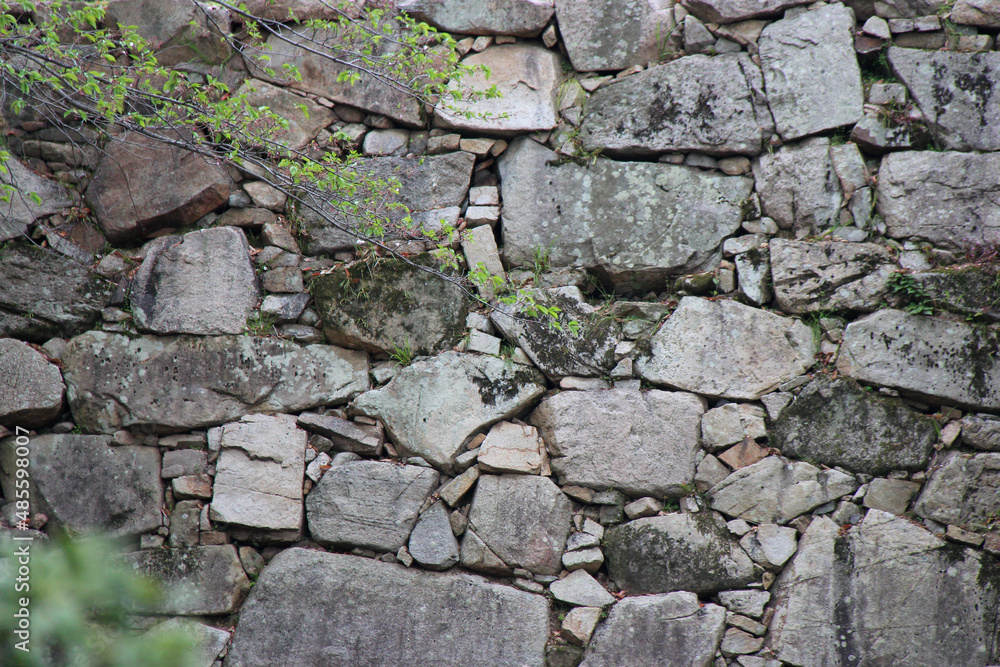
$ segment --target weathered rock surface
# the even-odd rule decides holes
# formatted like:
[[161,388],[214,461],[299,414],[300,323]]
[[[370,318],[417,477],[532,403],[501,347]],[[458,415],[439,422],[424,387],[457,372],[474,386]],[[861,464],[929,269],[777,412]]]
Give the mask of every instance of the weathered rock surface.
[[569,533],[572,508],[570,501],[552,481],[545,477],[522,475],[482,475],[479,479],[469,516],[469,526],[482,541],[509,566],[522,567],[536,574],[556,575],[561,569],[561,556]]
[[425,499],[438,484],[439,476],[435,470],[417,466],[398,466],[388,462],[372,461],[356,461],[332,467],[306,499],[307,516],[310,530],[314,539],[324,545],[355,546],[394,553],[407,542]]
[[886,18],[911,18],[933,16],[939,13],[941,9],[948,6],[943,0],[879,0],[875,7],[877,15]]
[[[102,159],[84,196],[109,240],[119,242],[145,237],[162,228],[190,225],[208,213],[227,202],[230,191],[230,178],[222,167],[202,156],[128,131],[120,138],[114,138],[108,142]],[[154,130],[172,139],[178,138],[169,130]]]
[[215,545],[172,549],[151,549],[125,554],[123,558],[135,571],[160,582],[165,596],[160,602],[139,608],[140,613],[176,615],[215,615],[232,613],[237,609],[250,589],[250,583],[241,565],[235,545]]
[[[264,667],[276,664],[343,664],[406,665],[431,664],[446,667],[466,667],[470,665],[512,665],[545,666],[544,647],[549,634],[547,599],[473,576],[421,572],[365,558],[289,548],[277,556],[263,572],[241,612],[227,663],[232,667]],[[308,605],[312,632],[302,632],[304,605]],[[386,633],[386,613],[392,614],[393,632]]]
[[[684,297],[679,306],[651,340],[650,355],[637,359],[635,365],[638,375],[649,382],[728,399],[754,400],[784,382],[801,374],[812,365],[816,344],[811,330],[803,323],[731,301],[711,301],[694,297]],[[754,331],[752,339],[743,335],[744,331]]]
[[110,433],[122,428],[137,427],[163,432],[179,432],[231,421],[243,415],[258,412],[295,412],[314,407],[345,402],[369,388],[367,354],[324,345],[300,346],[283,341],[246,337],[144,337],[133,339],[117,334],[89,332],[71,340],[62,359],[68,399],[76,423],[87,432]]
[[0,250],[0,335],[18,337],[29,341],[41,343],[54,336],[67,336],[89,328],[99,316],[114,291],[114,284],[90,272],[75,261],[29,245],[12,244]]
[[278,531],[293,531],[297,536],[302,524],[302,480],[304,471],[307,434],[296,427],[294,415],[249,415],[234,423],[226,424],[221,432],[221,452],[218,460],[211,507],[211,516],[213,520],[259,530]]
[[977,449],[992,451],[1000,451],[1000,419],[988,418],[984,415],[967,415],[961,420],[962,434],[962,442]]
[[591,642],[581,667],[614,667],[625,664],[635,667],[653,667],[665,664],[664,660],[683,657],[683,663],[692,667],[710,667],[726,627],[726,612],[724,608],[713,604],[701,605],[695,593],[681,591],[659,595],[625,598],[613,607],[607,619],[598,629]]
[[987,523],[1000,512],[1000,453],[982,453],[972,456],[958,452],[952,451],[938,456],[929,480],[914,506],[914,511],[919,515],[941,523],[962,525]]
[[462,448],[479,430],[515,415],[528,408],[545,390],[544,379],[536,370],[518,365],[505,364],[501,359],[492,356],[446,352],[433,358],[416,362],[399,372],[387,386],[366,393],[354,402],[353,408],[363,414],[381,419],[395,443],[408,453],[422,457],[446,472],[454,472],[455,460]]
[[476,35],[510,35],[522,37],[535,37],[546,27],[554,12],[554,0],[492,0],[488,2],[469,2],[465,0],[438,0],[434,3],[423,0],[403,0],[396,5],[397,10],[406,12],[418,20],[425,21],[447,32]]
[[692,394],[654,390],[644,392],[618,388],[609,390],[562,392],[545,398],[528,420],[538,427],[553,456],[551,466],[562,484],[580,485],[603,491],[611,487],[632,495],[648,495],[656,497],[682,494],[682,486],[692,482],[699,448],[701,416],[706,406],[704,400]]
[[996,204],[1000,191],[1000,153],[985,154],[929,151],[893,153],[883,159],[879,174],[877,207],[888,228],[888,235],[894,238],[914,237],[927,240],[941,247],[957,249],[970,242],[987,243],[1000,241],[1000,209]]
[[12,427],[17,426],[28,428],[42,426],[58,417],[62,407],[65,387],[58,367],[52,364],[41,354],[26,344],[14,339],[0,338],[0,424]]
[[901,79],[919,106],[936,140],[943,148],[961,151],[975,150],[992,151],[1000,149],[1000,94],[995,90],[1000,84],[1000,53],[988,52],[974,54],[893,47],[888,50],[889,62],[895,74]]
[[989,28],[1000,28],[1000,7],[990,0],[958,0],[952,8],[950,14],[950,19],[956,23],[963,25],[970,25]]
[[321,415],[314,413],[301,413],[297,420],[297,424],[301,427],[318,434],[330,440],[335,451],[352,452],[368,456],[380,456],[385,441],[384,431],[380,425],[362,424],[340,418],[333,415]]
[[708,594],[728,589],[743,587],[755,579],[756,571],[752,562],[736,541],[732,539],[724,521],[715,514],[674,514],[638,519],[610,529],[605,539],[609,575],[616,584],[633,595],[687,590],[699,594]]
[[755,523],[772,523],[783,524],[808,511],[823,504],[855,491],[859,485],[854,476],[833,469],[823,470],[805,462],[797,461],[790,462],[776,456],[770,456],[754,464],[738,470],[708,491],[710,507],[727,515]]
[[231,226],[192,232],[183,236],[168,236],[155,240],[148,249],[145,260],[133,280],[129,297],[136,326],[143,331],[160,334],[188,333],[205,335],[238,334],[244,332],[247,317],[258,301],[259,289],[249,253],[249,246],[242,230]]
[[563,42],[575,70],[580,71],[621,70],[634,65],[657,61],[669,45],[668,40],[675,26],[670,3],[663,0],[637,3],[609,3],[598,0],[556,0],[556,13]]
[[546,447],[536,428],[521,423],[499,422],[492,427],[482,444],[477,459],[479,467],[485,472],[506,473],[541,474],[544,465],[548,475]]
[[[29,444],[30,496],[32,511],[45,513],[49,518],[49,524],[76,533],[104,532],[114,536],[132,536],[157,529],[161,524],[160,510],[163,504],[163,490],[160,478],[160,453],[155,447],[125,446],[112,446],[110,436],[66,434],[31,436]],[[17,476],[15,438],[9,438],[0,444],[0,477],[5,497],[12,501],[19,496],[15,495]]]
[[840,209],[843,203],[843,192],[830,155],[830,140],[824,137],[805,140],[797,144],[785,146],[773,153],[762,153],[753,163],[753,171],[764,214],[774,220],[781,229],[793,229],[798,237],[811,235],[840,222]]
[[333,344],[390,354],[395,348],[408,348],[416,355],[435,353],[453,347],[466,334],[465,319],[472,301],[460,287],[420,268],[424,267],[449,273],[428,255],[420,255],[409,260],[419,265],[414,266],[401,260],[380,259],[376,262],[354,264],[317,277],[311,287],[327,340]]
[[801,391],[793,403],[782,411],[769,433],[770,444],[786,455],[830,466],[839,466],[855,472],[877,475],[900,469],[917,470],[925,467],[937,438],[937,430],[932,419],[916,413],[899,400],[865,391],[849,378],[833,379],[818,374],[815,379]]
[[799,5],[808,4],[807,0],[684,0],[683,5],[693,14],[702,21],[716,23],[730,23],[758,18],[772,18],[781,14],[783,10]]
[[714,258],[723,239],[740,228],[742,204],[754,187],[751,178],[718,175],[673,165],[613,161],[599,158],[589,167],[568,163],[556,166],[557,154],[529,139],[519,137],[505,152],[499,162],[504,209],[503,226],[506,259],[513,265],[531,265],[535,247],[549,248],[551,265],[589,268],[624,292],[662,284],[668,274],[696,269]]
[[105,20],[109,26],[134,26],[137,34],[148,41],[160,65],[169,66],[188,61],[210,64],[219,64],[227,60],[233,48],[223,37],[230,29],[230,13],[216,4],[163,3],[158,0],[114,0],[107,5]]
[[826,241],[815,243],[778,239],[770,241],[771,268],[774,288],[778,304],[782,310],[792,313],[805,313],[828,310],[851,310],[865,312],[874,311],[889,291],[889,279],[898,267],[891,254],[885,247],[875,244]]
[[[11,156],[4,163],[7,171],[0,174],[0,185],[10,185],[18,191],[9,196],[9,201],[0,201],[0,243],[23,236],[35,221],[58,212],[72,205],[73,201],[64,187],[54,181],[48,180],[30,170],[19,160]],[[30,197],[29,193],[37,194],[41,201],[37,202]]]
[[778,132],[785,141],[856,122],[861,118],[864,99],[861,78],[853,43],[855,24],[853,11],[842,5],[830,5],[775,22],[763,29],[758,44],[768,101]]
[[304,148],[316,137],[320,130],[331,124],[336,119],[333,112],[307,98],[293,93],[283,88],[258,80],[253,80],[245,83],[236,91],[235,95],[246,95],[246,103],[251,108],[265,107],[288,123],[288,128],[277,128],[272,139],[278,144],[289,149],[296,150]]
[[600,583],[584,570],[576,570],[565,577],[553,582],[550,586],[550,590],[554,598],[571,605],[581,606],[604,607],[615,603],[615,598]]
[[443,502],[437,502],[422,513],[416,523],[409,537],[408,550],[416,561],[426,568],[433,570],[445,570],[459,562],[459,545],[452,530],[447,509]]
[[909,274],[918,287],[935,306],[943,310],[964,315],[970,318],[982,317],[984,321],[997,322],[1000,318],[1000,267],[987,264],[982,265],[972,264],[944,267],[934,270],[916,272]]
[[773,588],[776,613],[770,626],[769,645],[782,661],[797,665],[840,665],[883,664],[983,666],[997,661],[997,590],[995,566],[987,556],[948,544],[907,520],[876,510],[870,510],[861,524],[841,535],[841,528],[826,517],[815,518],[799,543],[798,553]]
[[580,135],[585,151],[600,149],[607,154],[630,156],[647,155],[665,151],[698,152],[713,155],[758,154],[774,128],[764,92],[761,71],[745,53],[712,57],[694,55],[656,66],[598,90],[588,100]]
[[561,59],[558,54],[543,47],[526,43],[517,43],[494,46],[464,59],[463,65],[488,68],[489,74],[481,70],[464,77],[459,84],[462,89],[484,92],[494,86],[502,96],[498,98],[469,101],[445,99],[435,108],[435,123],[443,127],[470,131],[505,135],[551,129],[557,125],[556,94],[563,77]]
[[863,382],[869,382],[949,402],[994,410],[1000,408],[1000,367],[994,355],[1000,340],[997,328],[910,314],[897,310],[883,310],[847,325],[837,361],[837,370]]

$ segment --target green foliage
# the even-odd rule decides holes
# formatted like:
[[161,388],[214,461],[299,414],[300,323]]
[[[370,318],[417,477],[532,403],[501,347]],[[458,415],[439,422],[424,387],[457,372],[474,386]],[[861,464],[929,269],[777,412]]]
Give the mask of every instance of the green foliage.
[[244,334],[257,337],[267,337],[274,335],[276,320],[273,316],[262,314],[258,311],[254,311],[248,319]]
[[408,366],[413,362],[414,356],[409,339],[405,339],[402,344],[394,345],[390,358],[402,366]]
[[929,296],[910,274],[902,272],[896,272],[890,277],[889,285],[893,292],[905,299],[904,309],[911,314],[930,315],[934,314],[934,306]]
[[552,245],[546,247],[540,246],[535,246],[532,250],[532,270],[536,282],[541,274],[548,272],[550,268],[550,260]]

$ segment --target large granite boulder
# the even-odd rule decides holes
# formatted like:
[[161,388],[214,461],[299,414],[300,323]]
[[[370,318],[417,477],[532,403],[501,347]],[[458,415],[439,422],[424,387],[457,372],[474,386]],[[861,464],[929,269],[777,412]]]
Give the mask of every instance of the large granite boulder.
[[246,104],[251,108],[267,107],[272,112],[289,124],[286,128],[275,128],[272,139],[279,145],[292,150],[298,150],[304,148],[316,137],[320,130],[330,125],[337,118],[332,111],[305,97],[293,93],[286,89],[258,80],[250,80],[241,85],[235,95],[246,95]]
[[1000,85],[1000,53],[988,52],[974,54],[893,47],[888,50],[889,62],[895,74],[901,79],[920,108],[937,142],[945,149],[963,151],[994,151],[1000,149],[1000,94],[996,90]]
[[510,35],[522,37],[535,37],[546,27],[554,12],[554,0],[492,0],[488,2],[461,0],[438,0],[434,3],[423,0],[402,0],[396,4],[396,9],[407,13],[419,20],[429,23],[446,32],[479,35]]
[[130,337],[100,332],[89,332],[71,340],[62,358],[67,395],[76,423],[87,432],[110,433],[122,428],[137,427],[160,432],[179,432],[229,422],[245,414],[261,412],[297,412],[309,408],[346,402],[369,387],[367,354],[326,345],[301,346],[284,341],[247,337]]
[[656,0],[649,2],[606,2],[602,0],[555,0],[560,34],[575,71],[623,70],[633,65],[642,65],[659,60],[664,55],[676,26],[670,0]]
[[[58,435],[30,436],[28,459],[30,475],[29,491],[32,512],[42,512],[48,516],[50,526],[74,533],[102,532],[114,536],[134,536],[158,529],[162,523],[161,513],[164,497],[161,479],[161,455],[156,447],[112,446],[110,437],[72,434]],[[18,458],[26,458],[20,452],[14,437],[0,442],[0,479],[5,497],[11,501],[18,497]]]
[[187,333],[204,335],[239,334],[245,330],[247,318],[259,299],[259,290],[246,238],[242,230],[234,227],[220,227],[156,239],[147,249],[146,256],[131,284],[129,299],[135,324],[142,331],[159,334]]
[[619,587],[633,595],[685,590],[704,595],[745,586],[755,580],[757,572],[752,561],[729,532],[723,520],[712,512],[695,514],[672,514],[638,519],[610,529],[604,540],[609,576]]
[[852,10],[840,3],[797,14],[770,24],[762,31],[758,44],[768,102],[773,114],[777,131],[785,141],[854,123],[861,119],[864,99],[859,66],[854,48],[855,17]]
[[[85,197],[109,241],[122,242],[146,237],[162,228],[187,226],[227,202],[231,187],[230,178],[224,168],[204,156],[135,132],[128,132],[111,139],[85,193]],[[175,141],[186,140],[184,136],[170,129],[153,128],[149,131]]]
[[385,354],[404,347],[419,355],[435,353],[453,347],[467,333],[465,322],[472,300],[460,285],[426,271],[422,267],[454,276],[455,272],[441,266],[427,254],[405,260],[387,259],[352,264],[315,277],[311,288],[328,343]]
[[668,275],[692,271],[716,261],[722,240],[740,228],[743,204],[753,189],[753,179],[736,176],[731,177],[678,166],[640,162],[621,162],[598,158],[587,167],[572,163],[557,164],[557,154],[527,138],[517,138],[499,160],[503,202],[503,236],[506,259],[514,266],[531,265],[537,248],[547,248],[552,267],[570,266],[588,268],[623,292],[636,292],[663,285]]
[[995,356],[1000,340],[1000,333],[995,327],[910,314],[897,310],[883,310],[848,324],[837,361],[837,370],[860,381],[882,385],[941,401],[993,410],[1000,409],[1000,364]]
[[941,247],[960,249],[967,243],[992,243],[1000,240],[1000,208],[995,203],[1000,195],[1000,153],[987,154],[927,151],[894,153],[884,157],[879,172],[877,209],[884,218],[890,237],[925,239]]
[[194,61],[205,65],[222,64],[231,57],[232,47],[225,37],[231,31],[229,11],[213,3],[166,3],[159,0],[113,0],[108,3],[104,20],[108,26],[133,26],[138,35],[149,42],[159,65],[168,67],[186,61]]
[[753,163],[753,172],[764,215],[773,219],[780,228],[794,230],[797,237],[811,236],[827,228],[840,223],[840,210],[843,203],[843,192],[830,153],[830,142],[827,137],[810,139],[785,146],[774,152],[762,153]]
[[141,613],[161,615],[190,615],[194,616],[231,614],[237,610],[251,587],[234,545],[213,545],[186,548],[148,549],[123,555],[124,562],[138,573],[151,578],[161,585],[164,597],[156,602],[144,602],[137,610]]
[[758,154],[775,128],[764,92],[761,69],[744,53],[711,57],[694,55],[656,66],[599,89],[588,100],[580,134],[585,151],[600,149],[608,155],[639,156],[668,151],[697,152],[715,155]]
[[541,46],[527,43],[517,43],[494,46],[464,59],[462,65],[481,68],[462,78],[456,85],[456,91],[469,89],[474,92],[483,93],[495,86],[501,97],[472,100],[454,100],[444,95],[435,110],[435,121],[438,126],[466,131],[505,135],[552,129],[558,124],[556,96],[563,77],[562,61],[558,54]]
[[[9,157],[3,164],[7,171],[0,172],[0,186],[7,185],[14,188],[14,192],[4,201],[0,201],[0,243],[26,235],[30,226],[37,220],[53,214],[73,205],[73,201],[65,187],[30,170],[19,160],[13,157]],[[39,202],[31,197],[32,193],[38,196]]]
[[[649,355],[636,359],[635,366],[638,376],[652,383],[727,399],[754,400],[786,381],[803,373],[812,365],[816,347],[812,331],[802,322],[730,301],[715,301],[694,297],[684,297],[675,311],[651,339]],[[744,336],[745,331],[753,331],[753,337]]]
[[0,424],[11,427],[18,426],[29,428],[43,426],[58,417],[63,405],[64,384],[59,368],[50,362],[40,353],[25,343],[9,338],[0,338]]
[[994,557],[947,543],[907,520],[878,510],[869,510],[862,523],[846,531],[827,517],[815,518],[799,542],[798,553],[772,588],[776,612],[770,626],[767,643],[781,661],[795,665],[953,665],[957,667],[981,667],[994,664],[999,657],[996,565]]
[[632,495],[657,497],[682,495],[684,487],[693,481],[700,448],[701,416],[707,407],[703,398],[687,393],[652,390],[617,389],[561,392],[547,397],[531,415],[528,421],[539,428],[552,456],[551,467],[563,484],[586,486],[599,491],[614,488]]
[[975,524],[984,525],[995,519],[1000,511],[1000,453],[992,452],[971,455],[951,450],[937,457],[930,478],[914,506],[914,510],[918,515],[941,523],[962,525]]
[[386,387],[365,393],[352,404],[353,410],[382,420],[394,442],[406,453],[422,457],[445,472],[455,472],[455,457],[462,452],[463,446],[477,433],[491,425],[527,410],[545,391],[544,379],[538,370],[510,363],[493,356],[446,352],[435,357],[418,361],[400,371]]
[[769,443],[785,455],[833,467],[837,465],[853,472],[881,475],[900,469],[919,470],[925,468],[937,438],[937,428],[933,419],[915,412],[900,400],[865,391],[849,378],[832,379],[828,376],[817,375],[780,414],[769,431]]
[[759,18],[772,18],[780,15],[784,10],[798,5],[809,4],[808,0],[681,0],[684,7],[702,21],[716,23],[730,23]]
[[115,289],[115,284],[90,272],[87,268],[70,259],[31,245],[11,244],[0,249],[0,336],[13,336],[40,344],[53,337],[68,336],[90,328],[100,315]]

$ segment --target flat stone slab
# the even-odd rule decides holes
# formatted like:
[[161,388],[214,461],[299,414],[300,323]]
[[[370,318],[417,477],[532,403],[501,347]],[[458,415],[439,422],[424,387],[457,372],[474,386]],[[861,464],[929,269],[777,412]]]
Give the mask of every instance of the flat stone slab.
[[758,44],[768,101],[775,120],[777,131],[785,141],[854,123],[861,119],[864,99],[859,66],[854,48],[855,19],[851,8],[841,5],[830,5],[771,23],[761,33]]
[[710,667],[726,629],[726,609],[713,604],[701,604],[694,593],[678,591],[665,594],[626,598],[617,603],[611,610],[606,621],[600,625],[591,641],[581,667],[616,667],[627,664],[631,667],[660,667],[667,656],[683,656],[684,664],[694,667]]
[[799,543],[799,551],[772,588],[776,612],[770,626],[768,643],[779,659],[793,665],[845,665],[882,664],[986,666],[998,660],[995,565],[984,554],[947,543],[907,520],[878,510],[869,510],[862,523],[846,531],[825,516],[815,518]]
[[[8,201],[0,202],[0,243],[17,238],[28,231],[29,226],[38,219],[58,212],[74,204],[65,187],[55,181],[47,179],[29,169],[17,158],[9,156],[5,163],[7,171],[0,174],[0,184],[9,185],[15,188],[16,192]],[[28,194],[35,193],[41,200],[36,203]]]
[[656,2],[622,3],[597,0],[556,0],[556,11],[560,36],[575,70],[579,72],[591,71],[622,70],[634,65],[655,62],[662,56],[675,24],[669,3]]
[[[650,382],[711,396],[739,400],[754,400],[785,382],[805,372],[813,363],[816,345],[811,329],[802,322],[730,301],[714,301],[693,297],[684,297],[675,311],[651,339],[650,354],[636,359],[635,370],[640,377]],[[754,331],[754,336],[744,336],[745,331]]]
[[[161,510],[164,500],[161,479],[161,455],[156,447],[112,446],[110,436],[66,434],[62,435],[36,435],[29,438],[30,499],[33,512],[44,512],[49,518],[49,526],[61,528],[73,534],[101,532],[113,536],[133,536],[156,530],[162,525]],[[6,498],[12,502],[17,496],[17,440],[12,437],[0,442],[0,481]]]
[[783,146],[776,151],[763,153],[754,161],[752,167],[763,213],[774,220],[779,228],[793,230],[797,237],[809,236],[840,222],[840,212],[843,201],[843,191],[835,170],[828,138],[818,137]]
[[354,546],[394,553],[407,542],[425,499],[438,486],[439,476],[435,470],[418,466],[399,466],[389,462],[373,461],[354,461],[330,468],[307,497],[306,504],[309,527],[314,539],[323,545]]
[[561,484],[580,485],[602,491],[612,487],[634,496],[647,495],[657,497],[681,495],[683,486],[693,482],[700,442],[701,417],[706,407],[704,399],[689,393],[646,390],[617,389],[561,392],[545,398],[528,420],[538,427],[552,454],[551,465]]
[[995,356],[1000,340],[1000,334],[995,327],[944,320],[939,318],[913,315],[897,310],[883,310],[847,325],[837,362],[837,371],[861,381],[890,387],[947,402],[993,410],[1000,408],[1000,367]]
[[715,56],[693,55],[656,66],[599,89],[589,98],[579,134],[586,151],[598,149],[609,155],[638,156],[670,151],[703,153],[713,155],[758,155],[774,128],[764,91],[761,70],[746,53]]
[[413,558],[425,568],[435,570],[445,570],[458,563],[460,554],[459,545],[452,530],[448,511],[443,502],[437,502],[421,514],[409,537],[408,548]]
[[910,409],[903,401],[863,390],[856,382],[848,378],[833,379],[818,374],[779,415],[769,432],[769,444],[788,456],[806,460],[832,467],[839,466],[854,472],[879,475],[902,469],[914,471],[925,468],[938,437],[938,431],[933,420]]
[[236,95],[246,95],[246,103],[251,108],[266,106],[273,113],[288,122],[288,128],[276,128],[272,139],[280,145],[293,150],[301,149],[308,145],[322,129],[330,125],[337,118],[332,111],[303,96],[297,95],[283,88],[258,80],[252,80],[245,83],[236,91]]
[[604,545],[610,578],[622,589],[633,595],[687,590],[702,595],[745,586],[755,580],[757,572],[752,561],[732,537],[723,520],[713,513],[685,514],[678,513],[639,519],[611,528],[605,538]]
[[160,583],[165,596],[158,603],[142,606],[137,609],[140,613],[193,616],[229,614],[235,612],[250,589],[251,585],[241,565],[235,545],[214,545],[185,548],[161,549],[148,549],[123,555],[125,563],[138,573],[152,578]]
[[0,423],[9,427],[20,426],[26,428],[42,426],[58,417],[62,407],[65,388],[60,370],[40,353],[26,344],[11,338],[1,338],[0,343]]
[[351,405],[356,411],[382,420],[393,440],[404,452],[421,457],[445,472],[456,472],[454,458],[463,451],[463,447],[478,431],[527,409],[545,390],[544,379],[538,371],[521,365],[509,364],[494,356],[445,352],[435,357],[418,361],[400,371],[387,386],[365,393]]
[[[278,664],[303,665],[338,664],[467,666],[472,665],[523,665],[541,667],[545,665],[544,649],[549,630],[547,599],[471,575],[422,572],[374,560],[295,548],[283,551],[267,565],[242,609],[227,662],[232,667],[267,667]],[[310,632],[303,632],[302,604],[311,605]],[[387,613],[392,618],[393,632],[386,633]]]
[[367,353],[323,345],[301,346],[282,341],[249,337],[130,337],[102,332],[89,332],[71,340],[62,358],[68,398],[75,422],[86,432],[109,433],[128,427],[139,427],[161,432],[179,432],[226,423],[246,414],[261,412],[295,412],[319,406],[343,403],[369,388]]
[[405,12],[419,20],[427,22],[446,32],[476,35],[509,35],[523,37],[535,37],[546,27],[555,10],[553,0],[495,0],[489,3],[471,2],[464,0],[444,0],[434,3],[428,3],[424,0],[403,0],[396,4],[396,9]]
[[525,137],[514,140],[499,161],[502,196],[504,203],[503,228],[505,255],[511,266],[533,266],[535,248],[548,248],[551,266],[588,268],[623,291],[636,291],[663,283],[668,275],[697,269],[714,257],[723,239],[736,232],[741,222],[743,203],[752,191],[753,179],[737,176],[725,176],[679,166],[641,162],[620,162],[599,158],[586,167],[570,162],[558,165],[558,154]]
[[961,525],[974,524],[988,524],[1000,511],[1000,453],[993,452],[971,455],[951,450],[939,456],[924,489],[914,505],[914,511],[919,515],[941,523]]
[[1000,208],[996,203],[1000,194],[1000,154],[921,151],[894,153],[883,158],[879,172],[877,209],[884,219],[891,237],[925,239],[940,247],[960,250],[967,242],[990,243],[1000,241]]

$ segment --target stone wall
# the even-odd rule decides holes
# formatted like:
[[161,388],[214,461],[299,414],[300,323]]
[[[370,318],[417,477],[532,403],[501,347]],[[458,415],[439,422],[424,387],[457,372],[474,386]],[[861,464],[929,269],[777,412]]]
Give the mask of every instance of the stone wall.
[[[518,304],[483,308],[455,286],[397,260],[372,257],[347,236],[253,176],[133,137],[115,136],[98,152],[94,129],[56,130],[27,111],[7,119],[17,187],[43,194],[42,204],[14,198],[0,229],[0,391],[2,522],[15,527],[13,429],[31,429],[32,531],[107,531],[132,542],[129,563],[167,582],[167,600],[146,613],[192,618],[202,623],[204,665],[708,666],[992,665],[1000,661],[1000,154],[1000,9],[990,0],[937,1],[669,0],[404,0],[401,8],[457,36],[470,64],[484,64],[503,97],[471,104],[472,118],[417,106],[365,81],[350,89],[293,43],[275,41],[274,66],[294,61],[305,77],[291,86],[262,81],[259,63],[202,45],[194,62],[188,2],[116,0],[109,10],[146,30],[189,77],[217,76],[288,117],[288,146],[362,151],[366,170],[401,181],[400,200],[423,227],[460,226],[464,259],[524,289]],[[287,0],[250,10],[319,17],[323,3]],[[398,237],[393,247],[429,266],[432,243]],[[562,332],[530,314],[531,303],[561,307]],[[87,205],[97,222],[75,216],[73,204]]]

